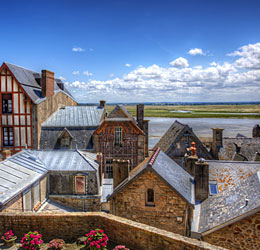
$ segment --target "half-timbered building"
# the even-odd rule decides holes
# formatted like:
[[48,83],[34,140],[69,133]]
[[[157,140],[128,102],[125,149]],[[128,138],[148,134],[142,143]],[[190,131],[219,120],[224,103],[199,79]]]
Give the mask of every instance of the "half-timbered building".
[[47,70],[44,70],[40,73],[33,71],[8,63],[3,63],[0,69],[0,149],[1,153],[4,149],[9,149],[13,153],[20,151],[24,148],[38,148],[42,123],[55,111],[62,106],[68,105],[72,106],[77,104],[77,103],[66,89],[60,80],[54,78],[54,73]]
[[122,105],[117,105],[113,111],[106,117],[101,124],[94,133],[94,142],[95,152],[102,153],[102,169],[105,178],[113,178],[113,160],[127,160],[129,163],[129,168],[131,169],[135,167],[144,160],[147,155],[148,157],[148,121],[143,120],[143,115],[144,105],[137,105],[137,122],[133,117]]

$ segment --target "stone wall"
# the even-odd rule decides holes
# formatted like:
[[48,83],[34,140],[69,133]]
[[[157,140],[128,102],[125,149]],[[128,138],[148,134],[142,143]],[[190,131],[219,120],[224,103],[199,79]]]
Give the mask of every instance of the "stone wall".
[[131,249],[140,250],[220,250],[224,250],[224,248],[217,247],[204,242],[189,238],[152,227],[108,214],[102,213],[88,213],[74,213],[52,214],[46,214],[18,213],[14,214],[2,213],[0,215],[0,235],[1,235],[8,230],[12,229],[17,236],[19,241],[24,234],[31,230],[38,230],[43,236],[43,240],[47,242],[55,238],[61,238],[68,242],[73,242],[79,237],[87,233],[91,230],[97,228],[104,229],[110,239],[115,242],[125,245]]
[[40,182],[40,199],[41,203],[44,202],[44,201],[47,197],[47,176],[45,176]]
[[[179,234],[186,235],[185,223],[186,209],[188,210],[188,203],[176,193],[152,171],[147,171],[136,179],[127,187],[113,197],[110,203],[111,205],[110,210],[113,214],[139,222],[147,224]],[[154,189],[154,206],[150,206],[146,203],[147,189]],[[177,221],[177,217],[181,217],[182,221]]]
[[18,195],[6,204],[3,209],[0,209],[0,212],[12,212],[10,213],[17,212],[23,212],[23,199],[22,194],[20,194]]
[[235,223],[224,228],[207,235],[203,237],[203,240],[212,244],[214,244],[234,250],[260,250],[260,212],[255,214],[242,220]]
[[76,210],[83,211],[101,211],[101,209],[100,196],[92,196],[94,197],[86,196],[80,196],[72,195],[74,196],[66,195],[50,195],[49,198],[54,201],[61,204],[69,207]]
[[35,143],[35,148],[39,147],[40,138],[41,128],[42,123],[52,114],[56,111],[63,106],[76,106],[77,102],[72,99],[72,98],[60,91],[56,94],[55,95],[46,97],[46,100],[35,106],[36,108],[35,114],[36,116],[36,125],[35,130],[36,134]]

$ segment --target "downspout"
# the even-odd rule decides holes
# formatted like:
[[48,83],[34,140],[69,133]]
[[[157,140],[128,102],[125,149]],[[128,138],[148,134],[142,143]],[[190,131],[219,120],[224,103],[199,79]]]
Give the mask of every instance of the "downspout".
[[188,210],[188,206],[187,204],[185,211],[185,225],[184,232],[184,236],[187,236],[187,224]]

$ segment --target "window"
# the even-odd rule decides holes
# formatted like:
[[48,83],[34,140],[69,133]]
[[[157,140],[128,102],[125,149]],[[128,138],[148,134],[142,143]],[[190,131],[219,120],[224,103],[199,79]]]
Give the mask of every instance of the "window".
[[154,206],[154,190],[153,189],[149,189],[147,190],[146,199],[146,206]]
[[218,187],[217,182],[213,181],[209,181],[209,193],[210,195],[214,195],[218,193]]
[[12,94],[3,94],[2,97],[2,113],[12,113]]
[[71,140],[71,138],[67,137],[62,137],[60,141],[61,148],[65,149],[66,148],[70,148]]
[[113,166],[106,166],[106,178],[113,178]]
[[4,127],[3,130],[3,145],[6,146],[13,146],[13,128],[11,127]]
[[121,127],[115,127],[115,146],[122,146],[122,131]]
[[86,177],[84,176],[75,176],[75,194],[85,194],[86,192],[86,182],[85,184]]

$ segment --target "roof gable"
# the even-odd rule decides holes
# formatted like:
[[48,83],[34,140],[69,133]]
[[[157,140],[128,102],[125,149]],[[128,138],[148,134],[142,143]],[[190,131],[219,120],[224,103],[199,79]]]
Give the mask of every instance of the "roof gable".
[[162,151],[158,148],[150,157],[141,163],[134,169],[129,173],[129,178],[125,179],[122,183],[118,185],[111,195],[111,198],[119,192],[123,191],[123,189],[129,185],[137,178],[147,171],[151,170],[152,171],[171,188],[176,192],[186,201],[191,204],[195,204],[194,195],[194,190],[193,177],[187,172],[183,169],[175,162],[171,159]]
[[[24,91],[28,97],[32,100],[32,102],[37,104],[43,100],[42,96],[41,87],[39,83],[41,78],[41,74],[37,72],[9,63],[4,62],[1,68],[3,67],[7,67],[7,68],[11,73],[12,75],[21,86]],[[63,91],[59,86],[62,80],[58,79],[54,79],[54,89],[57,93],[57,91],[61,91],[73,99],[72,95],[69,92],[65,87]]]
[[123,105],[116,105],[116,107],[112,110],[108,116],[108,118],[128,118],[134,120],[133,116],[131,115]]

